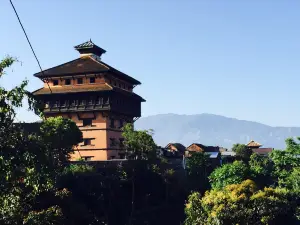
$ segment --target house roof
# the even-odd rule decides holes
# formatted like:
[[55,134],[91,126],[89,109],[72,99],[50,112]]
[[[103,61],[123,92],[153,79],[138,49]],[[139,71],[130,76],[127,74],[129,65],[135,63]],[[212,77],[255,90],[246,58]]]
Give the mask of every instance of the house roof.
[[261,144],[252,140],[246,145],[249,147],[258,147],[263,146]]
[[145,102],[145,99],[138,95],[133,92],[127,91],[116,87],[112,87],[106,84],[102,84],[104,85],[88,85],[82,86],[78,85],[74,86],[54,87],[51,88],[51,91],[48,87],[44,87],[37,90],[33,92],[33,95],[39,95],[58,94],[62,94],[79,93],[94,92],[103,91],[107,91],[118,92],[135,98],[141,100],[139,101]]
[[167,149],[172,145],[180,152],[184,152],[186,149],[186,147],[180,143],[170,143],[164,148],[168,148]]
[[114,76],[120,79],[128,82],[134,85],[138,85],[141,84],[139,81],[121,72],[109,65],[101,61],[95,59],[91,56],[85,56],[65,63],[48,69],[43,71],[44,72],[39,72],[33,75],[39,78],[58,77],[71,76],[85,74],[93,74],[98,73],[109,72],[113,73]]
[[83,43],[75,46],[74,48],[78,51],[80,52],[82,51],[89,50],[92,52],[90,53],[95,53],[100,55],[105,53],[106,51],[102,48],[101,48],[92,42],[91,38],[90,40]]
[[237,154],[235,152],[231,151],[225,151],[221,152],[221,155],[224,156],[234,156]]
[[218,152],[205,152],[205,154],[209,155],[209,158],[217,158],[218,157],[220,153]]
[[[200,148],[203,149],[204,152],[219,152],[219,147],[217,146],[207,146],[202,144],[196,143],[194,143],[187,147],[188,150],[191,146],[195,145]],[[192,149],[191,151],[193,151]]]
[[273,148],[258,148],[251,150],[255,153],[260,154],[268,154],[272,152],[273,150]]
[[53,94],[57,93],[58,94],[62,94],[78,92],[87,92],[102,91],[106,91],[113,90],[113,88],[108,85],[104,84],[105,85],[92,85],[86,86],[88,85],[82,86],[78,85],[74,86],[75,85],[60,87],[52,87],[51,90],[47,87],[44,87],[37,90],[33,92],[34,95]]

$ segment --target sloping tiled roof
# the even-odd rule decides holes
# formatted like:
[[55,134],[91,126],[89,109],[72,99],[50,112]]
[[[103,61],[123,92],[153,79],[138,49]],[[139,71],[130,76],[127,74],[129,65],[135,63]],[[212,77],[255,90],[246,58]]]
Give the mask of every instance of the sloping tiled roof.
[[[219,147],[215,146],[207,146],[202,144],[196,143],[191,144],[188,148],[187,146],[188,150],[191,146],[195,145],[200,148],[203,149],[204,152],[219,152]],[[189,150],[192,151],[194,150]]]
[[[85,42],[74,47],[76,49],[91,48],[96,47],[101,48],[95,44],[90,40],[86,42]],[[104,48],[103,51],[105,52]]]
[[61,76],[68,76],[84,74],[90,74],[106,72],[111,72],[118,78],[122,80],[124,80],[132,84],[136,85],[141,84],[139,81],[119,71],[105,63],[94,59],[90,56],[85,56],[87,57],[82,57],[68,62],[48,69],[43,71],[43,72],[44,73],[40,72],[33,75],[40,78],[50,77]]
[[113,88],[107,85],[94,85],[86,86],[88,85],[82,86],[78,85],[74,86],[73,85],[72,86],[56,87],[52,87],[50,92],[50,90],[48,87],[44,87],[33,92],[34,95],[40,95],[47,94],[51,94],[51,90],[52,92],[52,94],[56,94],[55,93],[59,94],[63,94],[79,92],[89,92],[102,91],[106,91],[113,90]]
[[100,55],[105,53],[106,51],[95,44],[90,40],[86,42],[85,42],[74,47],[74,48],[80,52],[83,52],[87,50],[91,52],[92,52],[96,53]]
[[184,152],[186,149],[186,147],[180,143],[170,143],[164,148],[169,148],[170,145],[172,145],[180,152]]
[[263,146],[261,144],[252,140],[246,145],[249,147],[258,147]]
[[258,148],[251,150],[255,153],[260,154],[268,154],[272,152],[273,148]]
[[33,95],[40,95],[57,94],[61,94],[78,93],[89,92],[108,91],[112,91],[119,92],[126,95],[136,98],[143,102],[147,101],[141,97],[133,92],[126,91],[116,87],[112,87],[106,84],[102,84],[104,85],[87,85],[81,86],[81,85],[58,87],[52,87],[51,90],[47,87],[44,87],[37,90],[33,92]]

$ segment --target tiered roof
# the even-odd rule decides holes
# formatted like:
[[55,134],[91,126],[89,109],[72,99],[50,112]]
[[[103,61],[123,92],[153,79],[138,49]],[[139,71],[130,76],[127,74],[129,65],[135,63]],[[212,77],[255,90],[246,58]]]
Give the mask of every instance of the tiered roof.
[[106,50],[103,49],[92,42],[91,39],[89,41],[85,42],[74,47],[78,52],[79,50],[79,53],[83,54],[90,53],[100,56],[105,53],[106,53]]
[[175,147],[177,150],[177,151],[182,152],[184,152],[186,149],[186,147],[180,143],[170,143],[165,147],[166,149],[170,148],[171,145]]
[[246,145],[249,147],[257,147],[258,148],[262,146],[261,144],[252,140]]
[[134,85],[138,85],[141,84],[139,81],[119,71],[105,63],[101,61],[99,61],[95,59],[91,56],[86,56],[88,57],[81,57],[63,64],[56,66],[35,74],[33,75],[35,76],[42,79],[42,78],[55,77],[62,77],[79,75],[86,74],[84,75],[91,74],[109,72],[113,73],[114,76],[118,78],[128,82]]

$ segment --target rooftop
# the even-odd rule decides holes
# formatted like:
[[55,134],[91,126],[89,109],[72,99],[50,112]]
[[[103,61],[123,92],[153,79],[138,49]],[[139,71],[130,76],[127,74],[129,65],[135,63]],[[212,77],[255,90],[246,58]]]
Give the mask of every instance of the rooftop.
[[130,96],[134,97],[144,102],[145,102],[145,99],[138,95],[133,92],[126,91],[122,89],[116,87],[112,87],[106,84],[104,84],[102,85],[80,86],[75,85],[77,86],[59,87],[51,88],[51,91],[48,87],[44,87],[37,90],[33,92],[33,95],[40,95],[57,94],[61,94],[80,93],[94,92],[103,91],[112,91],[117,92]]
[[260,147],[263,146],[259,143],[252,140],[246,145],[249,147]]
[[[33,75],[41,79],[51,77],[64,77],[68,76],[93,74],[110,72],[117,78],[125,81],[133,85],[137,85],[141,84],[139,81],[120,71],[105,63],[101,60],[97,58],[93,57],[93,55],[86,55],[74,60],[65,63],[45,70],[43,72],[39,72]],[[96,48],[92,42],[89,41],[74,47],[78,50],[79,49],[82,54],[83,49],[89,49],[93,46],[92,48]],[[102,48],[101,52],[106,52]],[[101,51],[97,47],[98,50]]]
[[85,42],[74,47],[77,51],[79,51],[80,54],[93,54],[99,56],[100,56],[105,53],[106,53],[106,50],[103,49],[98,46],[91,41],[91,38],[89,41]]

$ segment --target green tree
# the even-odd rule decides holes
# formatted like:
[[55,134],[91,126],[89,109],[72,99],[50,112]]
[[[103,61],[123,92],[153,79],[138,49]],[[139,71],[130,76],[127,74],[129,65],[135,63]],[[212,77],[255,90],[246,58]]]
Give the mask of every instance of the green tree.
[[253,178],[257,184],[257,185],[261,187],[268,186],[274,184],[274,181],[272,175],[274,168],[273,163],[270,157],[266,156],[258,155],[257,153],[253,153],[250,158],[249,164],[250,168]]
[[295,167],[291,173],[290,173],[285,180],[284,185],[289,189],[299,193],[300,191],[300,167]]
[[128,123],[123,128],[123,132],[122,134],[124,138],[124,146],[128,158],[139,159],[148,159],[156,156],[157,147],[152,137],[152,134],[150,130],[146,130],[138,131],[134,130],[134,128],[132,124]]
[[[278,181],[280,185],[284,185],[285,181],[285,180],[296,167],[300,167],[300,156],[299,158],[300,152],[300,144],[295,141],[294,139],[290,138],[289,137],[286,141],[286,149],[284,150],[274,150],[270,155],[270,157],[274,164],[274,176],[278,177]],[[300,139],[300,137],[298,137],[297,140],[298,142]]]
[[297,204],[299,204],[299,197],[292,192],[287,191],[286,189],[274,188],[265,188],[262,190],[258,190],[256,184],[250,180],[246,180],[239,184],[235,184],[229,185],[220,190],[214,189],[206,193],[202,199],[198,192],[190,195],[185,210],[187,217],[185,223],[186,225],[207,224],[216,225],[223,224],[221,225],[242,224],[246,225],[261,224],[272,224],[276,225],[285,224],[298,224],[299,222],[297,215]]
[[[59,191],[56,187],[57,178],[62,170],[62,165],[66,162],[68,155],[72,150],[73,145],[76,145],[81,138],[81,133],[73,122],[66,119],[57,118],[42,122],[40,131],[30,134],[24,131],[21,125],[14,123],[17,108],[21,107],[24,98],[28,98],[29,108],[33,110],[40,115],[39,105],[34,99],[30,92],[26,90],[27,81],[23,81],[20,85],[10,90],[6,90],[0,86],[0,194],[0,224],[17,224],[59,224],[63,219],[60,208],[52,201],[47,202],[41,201],[43,195],[50,195],[54,198],[61,196]],[[0,79],[5,72],[5,69],[12,65],[15,61],[13,57],[8,57],[0,62]],[[61,137],[69,138],[70,140],[63,145]]]
[[243,160],[244,162],[248,162],[250,159],[251,154],[253,153],[252,151],[247,145],[243,144],[234,144],[232,148],[232,151],[236,153],[236,158],[239,160]]
[[190,157],[188,157],[186,161],[187,166],[188,182],[190,186],[190,190],[191,189],[195,191],[200,191],[202,192],[206,190],[209,186],[208,176],[210,172],[211,167],[210,166],[210,162],[209,155],[206,154],[201,152],[192,152]]
[[240,183],[244,180],[249,178],[250,177],[250,173],[249,168],[244,162],[240,161],[235,161],[231,164],[224,164],[220,167],[215,169],[211,174],[209,177],[210,183],[213,189],[221,189],[226,186],[230,184],[236,184]]

